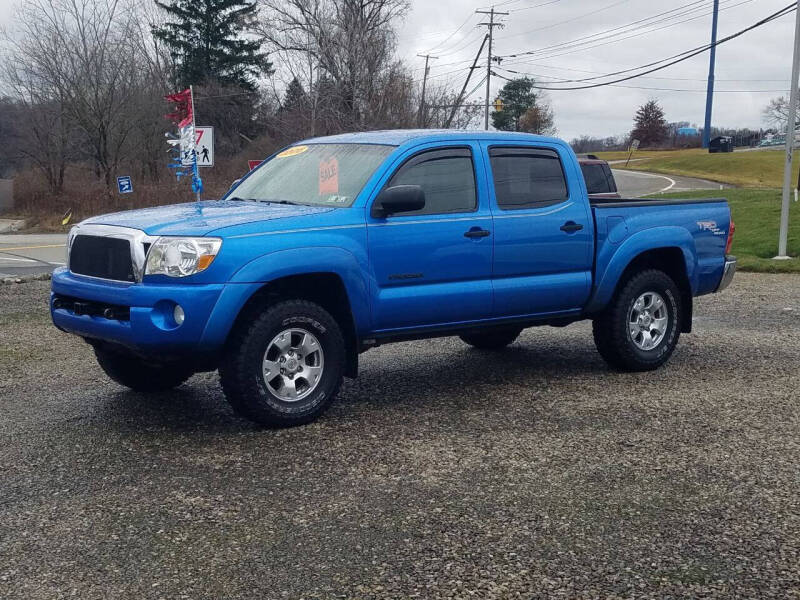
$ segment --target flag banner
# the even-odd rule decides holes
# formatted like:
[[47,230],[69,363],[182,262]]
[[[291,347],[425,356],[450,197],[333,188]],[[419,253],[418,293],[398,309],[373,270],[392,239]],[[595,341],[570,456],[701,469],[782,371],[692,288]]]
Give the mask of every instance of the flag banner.
[[[164,97],[167,101],[174,104],[173,111],[165,116],[178,126],[178,136],[166,133],[167,141],[170,147],[171,159],[167,166],[174,170],[178,181],[185,176],[191,176],[192,188],[199,201],[203,188],[198,168],[197,133],[193,102],[193,92],[191,87],[185,90]],[[210,154],[210,150],[206,150],[206,155]]]

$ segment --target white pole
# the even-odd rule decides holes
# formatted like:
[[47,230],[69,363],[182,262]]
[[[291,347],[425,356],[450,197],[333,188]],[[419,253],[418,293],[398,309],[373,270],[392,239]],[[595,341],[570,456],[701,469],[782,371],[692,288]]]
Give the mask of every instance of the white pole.
[[790,99],[786,136],[786,159],[783,184],[778,256],[774,258],[779,259],[788,259],[788,236],[789,214],[792,174],[792,163],[795,140],[796,115],[798,106],[798,88],[800,76],[800,0],[797,2],[796,19]]

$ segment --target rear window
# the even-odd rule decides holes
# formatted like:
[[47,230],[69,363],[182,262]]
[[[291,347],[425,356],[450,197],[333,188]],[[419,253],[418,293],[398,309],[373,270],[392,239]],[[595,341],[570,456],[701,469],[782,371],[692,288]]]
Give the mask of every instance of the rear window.
[[588,194],[601,194],[610,192],[608,181],[603,165],[599,164],[580,164],[586,185]]
[[546,149],[526,148],[491,148],[489,154],[494,180],[495,192],[498,205],[501,209],[508,210],[542,207],[562,202],[568,198],[568,192],[565,176],[559,156],[555,151]]

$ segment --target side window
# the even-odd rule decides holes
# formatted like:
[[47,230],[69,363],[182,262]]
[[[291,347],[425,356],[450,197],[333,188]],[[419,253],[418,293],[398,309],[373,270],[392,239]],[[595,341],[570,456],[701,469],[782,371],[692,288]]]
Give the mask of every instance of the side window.
[[521,148],[491,148],[489,154],[494,180],[495,192],[499,208],[505,210],[542,207],[562,202],[568,198],[568,193],[565,176],[558,154],[551,149]]
[[595,164],[581,164],[581,168],[586,184],[588,194],[592,194],[609,193],[609,189],[607,177],[602,164],[597,163]]
[[463,148],[427,151],[413,157],[401,166],[389,181],[388,186],[403,185],[420,185],[425,193],[425,207],[418,211],[406,212],[399,216],[472,212],[477,209],[477,199],[475,177],[471,150]]

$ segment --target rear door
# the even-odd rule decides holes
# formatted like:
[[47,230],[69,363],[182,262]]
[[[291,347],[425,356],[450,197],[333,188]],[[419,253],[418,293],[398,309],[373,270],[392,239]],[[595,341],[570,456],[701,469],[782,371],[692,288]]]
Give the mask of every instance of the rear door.
[[487,199],[485,172],[478,144],[462,144],[449,146],[438,144],[408,151],[398,162],[381,187],[400,185],[420,185],[425,193],[425,209],[379,218],[370,215],[371,202],[367,209],[369,255],[374,275],[372,299],[375,332],[466,322],[488,317],[491,312],[492,298],[492,218]]
[[493,276],[495,317],[509,317],[579,312],[588,299],[591,288],[594,227],[580,172],[574,159],[562,146],[543,144],[484,144],[489,164],[491,205],[494,217],[494,249]]

